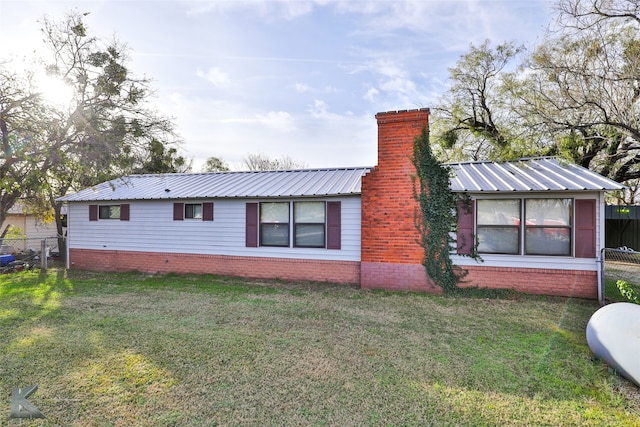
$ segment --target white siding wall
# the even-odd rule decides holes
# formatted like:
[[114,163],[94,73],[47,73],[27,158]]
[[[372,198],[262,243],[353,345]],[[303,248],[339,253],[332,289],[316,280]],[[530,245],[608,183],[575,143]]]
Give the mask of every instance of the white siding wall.
[[[249,248],[245,247],[245,207],[247,202],[259,202],[268,200],[250,200],[242,199],[214,200],[214,221],[191,220],[173,221],[173,201],[130,201],[130,221],[110,220],[89,221],[89,205],[98,203],[70,203],[68,221],[68,245],[70,249],[84,249],[187,253],[243,256],[352,261],[360,261],[361,217],[361,208],[360,197],[348,197],[305,200],[341,201],[341,211],[342,249],[336,250],[309,248],[289,248],[267,247]],[[199,203],[212,200],[180,200],[181,203]],[[294,201],[298,199],[278,199],[278,201]],[[121,202],[105,202],[104,204],[118,204]]]
[[57,241],[55,238],[57,234],[55,223],[44,224],[32,215],[18,214],[9,214],[7,219],[2,226],[2,231],[10,224],[20,228],[25,237],[16,239],[4,239],[2,243],[17,251],[25,251],[29,249],[39,251],[41,248],[41,240],[48,238],[47,243],[50,249],[57,250]]
[[[599,267],[597,260],[590,258],[581,258],[557,256],[549,256],[481,254],[482,262],[478,262],[468,257],[452,254],[452,260],[454,264],[461,266],[511,267],[520,268],[529,268],[597,271]],[[596,216],[596,241],[597,257],[600,258],[600,249],[604,247],[604,210],[605,205],[604,194],[600,193],[541,193],[537,194],[515,193],[500,195],[489,194],[485,195],[470,195],[475,199],[501,198],[505,199],[516,198],[558,198],[591,199],[597,199]],[[571,239],[575,246],[575,235]]]
[[57,231],[55,223],[50,223],[44,224],[32,216],[28,216],[26,220],[26,229],[25,233],[28,239],[39,239],[55,237],[57,236]]

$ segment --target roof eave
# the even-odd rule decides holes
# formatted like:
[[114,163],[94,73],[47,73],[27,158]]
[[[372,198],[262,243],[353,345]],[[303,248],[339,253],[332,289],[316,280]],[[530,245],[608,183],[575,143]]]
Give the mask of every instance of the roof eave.
[[452,189],[451,191],[455,193],[489,194],[503,194],[526,193],[582,193],[605,192],[617,191],[623,189],[624,187],[613,189],[601,189],[603,188],[593,189],[586,188],[578,189],[533,189],[493,190],[471,189]]
[[114,202],[151,201],[182,200],[216,200],[233,199],[237,200],[242,199],[281,199],[304,198],[342,197],[357,196],[361,196],[361,192],[351,192],[349,193],[334,193],[312,194],[305,194],[273,195],[269,196],[259,195],[246,195],[230,196],[226,195],[218,196],[200,196],[196,195],[190,196],[179,196],[173,197],[169,196],[163,197],[131,198],[85,198],[79,199],[63,197],[56,199],[56,201],[69,203],[100,202]]

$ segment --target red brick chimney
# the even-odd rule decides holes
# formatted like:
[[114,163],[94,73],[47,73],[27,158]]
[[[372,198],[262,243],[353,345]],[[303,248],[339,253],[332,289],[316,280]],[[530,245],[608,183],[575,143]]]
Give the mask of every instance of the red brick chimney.
[[377,288],[407,290],[435,291],[439,290],[428,281],[422,261],[423,257],[423,249],[418,242],[420,236],[415,226],[415,220],[419,206],[413,195],[413,177],[416,172],[412,162],[414,139],[420,135],[423,126],[428,126],[429,109],[424,109],[383,112],[376,115],[378,126],[378,165],[362,180],[361,283],[362,288]]

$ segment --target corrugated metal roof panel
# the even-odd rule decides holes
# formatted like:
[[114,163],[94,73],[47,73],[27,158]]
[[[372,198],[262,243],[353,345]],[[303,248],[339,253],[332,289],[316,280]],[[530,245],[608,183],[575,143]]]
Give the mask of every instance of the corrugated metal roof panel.
[[[361,179],[372,168],[361,167],[355,168],[292,170],[282,171],[131,175],[107,182],[58,199],[62,201],[92,201],[154,199],[248,198],[329,196],[361,194]],[[571,164],[562,164],[552,157],[508,162],[471,162],[450,164],[453,174],[450,180],[452,190],[456,192],[537,192],[560,191],[605,191],[623,189],[622,185],[585,168]]]
[[275,171],[202,173],[130,175],[104,183],[58,199],[62,201],[97,201],[147,199],[189,199],[212,198],[252,198],[329,196],[361,194],[361,178],[371,169],[366,167],[357,168],[319,169]]
[[539,158],[537,159],[527,159],[511,162],[470,162],[450,164],[453,174],[450,180],[452,191],[457,192],[530,192],[567,191],[603,191],[618,190],[625,186],[600,175],[593,171],[574,164],[562,164],[555,158]]

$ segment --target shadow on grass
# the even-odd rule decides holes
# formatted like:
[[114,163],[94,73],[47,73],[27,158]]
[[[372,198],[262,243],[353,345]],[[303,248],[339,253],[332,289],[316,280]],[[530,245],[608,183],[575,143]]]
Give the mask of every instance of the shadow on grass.
[[62,295],[73,290],[73,285],[65,276],[64,270],[59,270],[55,272],[26,271],[0,275],[0,317],[2,324],[11,323],[15,321],[25,321],[43,318],[45,316],[50,315],[59,309],[59,301]]

